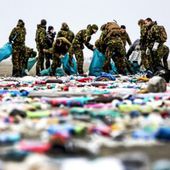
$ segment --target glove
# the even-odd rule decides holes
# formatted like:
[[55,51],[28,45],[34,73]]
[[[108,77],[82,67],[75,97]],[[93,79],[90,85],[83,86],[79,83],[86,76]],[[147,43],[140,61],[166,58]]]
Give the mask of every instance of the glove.
[[146,53],[145,51],[146,55],[150,55],[150,50],[147,46]]
[[155,42],[153,46],[152,51],[156,51],[158,49],[159,43],[157,42]]
[[140,50],[140,45],[136,45],[135,49],[136,51]]

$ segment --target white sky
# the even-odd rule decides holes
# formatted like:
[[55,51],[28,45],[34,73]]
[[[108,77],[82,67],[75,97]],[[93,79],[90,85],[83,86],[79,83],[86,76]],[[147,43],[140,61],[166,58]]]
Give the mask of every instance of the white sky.
[[[99,26],[108,21],[112,21],[114,18],[120,25],[122,24],[126,25],[128,33],[133,41],[139,37],[139,28],[137,24],[139,19],[144,18],[151,17],[152,19],[157,21],[159,25],[164,25],[167,30],[168,35],[170,35],[170,13],[169,15],[170,1],[168,0],[104,0],[1,0],[0,5],[0,47],[8,41],[8,37],[13,27],[16,26],[18,19],[24,19],[27,31],[26,40],[26,44],[31,47],[35,47],[35,37],[36,25],[39,24],[41,19],[45,18],[48,25],[54,25],[56,32],[58,32],[62,22],[67,22],[73,32],[77,33],[80,29],[84,29],[86,25],[95,23]],[[100,33],[99,31],[91,40],[92,44],[99,37]],[[86,49],[85,54],[87,58],[92,53]],[[170,45],[170,40],[168,39],[167,45]]]

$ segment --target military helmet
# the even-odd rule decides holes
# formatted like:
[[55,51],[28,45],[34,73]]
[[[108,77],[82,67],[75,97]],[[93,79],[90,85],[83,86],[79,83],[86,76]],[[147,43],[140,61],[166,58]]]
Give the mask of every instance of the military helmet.
[[94,24],[91,26],[92,30],[96,30],[97,31],[98,30],[98,26],[95,24]]
[[20,26],[24,26],[25,24],[23,20],[21,19],[19,19],[17,25]]
[[65,22],[63,22],[61,26],[61,29],[64,30],[69,30],[69,27],[67,23]]
[[42,19],[41,21],[41,25],[42,25],[46,26],[47,22],[45,19]]

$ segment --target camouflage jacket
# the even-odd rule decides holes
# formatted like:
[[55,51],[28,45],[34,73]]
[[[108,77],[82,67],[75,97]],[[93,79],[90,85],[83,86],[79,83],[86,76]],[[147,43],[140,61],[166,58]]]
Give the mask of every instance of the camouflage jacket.
[[124,44],[124,46],[126,46],[126,42],[128,42],[129,46],[133,44],[132,43],[129,36],[127,32],[122,33],[120,35],[122,40]]
[[140,28],[140,44],[141,48],[145,48],[146,47],[147,35],[148,31],[147,33],[148,27],[144,25],[143,24]]
[[46,31],[46,27],[41,25],[37,25],[36,36],[35,40],[36,42],[37,48],[38,50],[42,49],[47,48],[47,38]]
[[19,46],[17,47],[21,46],[25,46],[25,42],[26,30],[24,26],[18,26],[14,28],[11,32],[9,37],[9,41],[12,42],[13,42],[13,47]]
[[74,38],[74,34],[71,30],[67,29],[68,30],[64,29],[62,29],[58,32],[57,37],[57,38],[61,37],[65,37],[68,41],[72,43],[72,42]]
[[160,31],[159,26],[155,23],[153,23],[149,28],[147,34],[147,43],[148,47],[152,48],[154,43],[155,42],[159,42],[157,43],[162,44],[165,43],[161,41],[160,35]]
[[73,48],[78,48],[76,47],[83,49],[84,47],[83,43],[84,44],[85,44],[87,48],[91,49],[92,51],[93,49],[93,45],[88,42],[91,40],[91,34],[89,30],[87,29],[83,29],[85,30],[81,30],[78,32],[73,40],[72,44],[73,46]]

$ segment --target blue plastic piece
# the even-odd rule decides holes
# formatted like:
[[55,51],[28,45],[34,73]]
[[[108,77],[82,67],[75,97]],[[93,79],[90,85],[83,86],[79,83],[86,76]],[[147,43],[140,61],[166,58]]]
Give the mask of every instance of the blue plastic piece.
[[[93,53],[93,57],[89,68],[89,75],[94,76],[100,76],[101,72],[103,72],[103,67],[105,60],[105,56],[100,52],[96,49],[95,49]],[[108,72],[112,74],[116,74],[118,73],[115,65],[112,61],[111,64],[111,70]]]
[[0,49],[0,62],[3,60],[7,59],[9,56],[10,58],[10,56],[12,53],[12,44],[8,43],[7,43],[1,48]]

